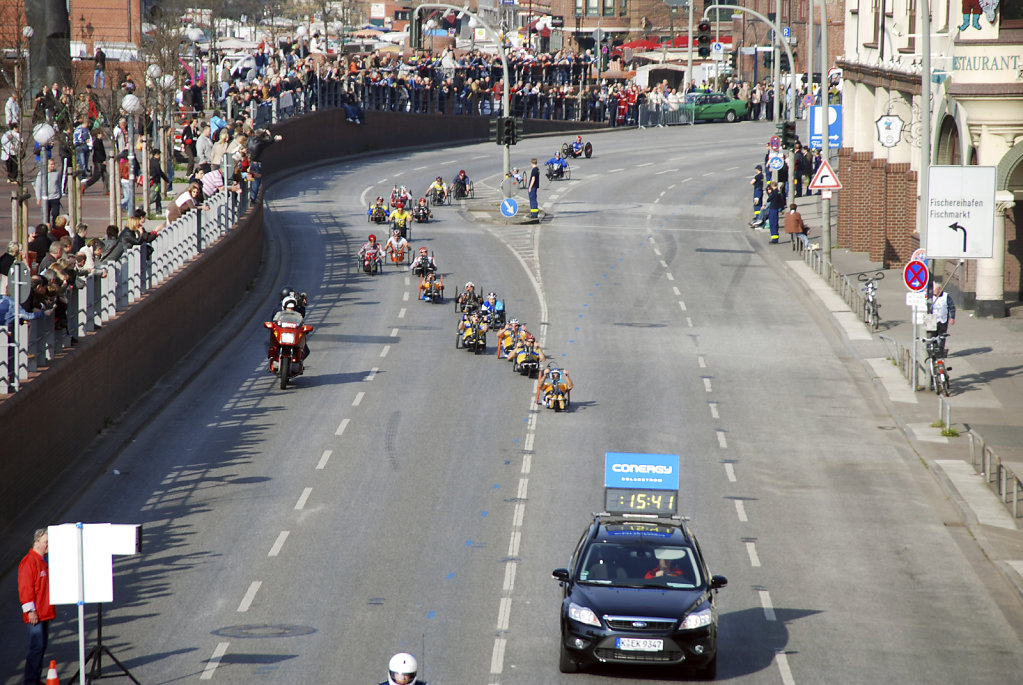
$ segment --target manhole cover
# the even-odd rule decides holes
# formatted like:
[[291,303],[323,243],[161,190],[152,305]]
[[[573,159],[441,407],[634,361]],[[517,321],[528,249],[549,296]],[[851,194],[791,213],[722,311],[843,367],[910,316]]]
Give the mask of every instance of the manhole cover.
[[236,638],[271,638],[292,637],[313,634],[317,630],[308,626],[281,624],[274,625],[263,624],[261,625],[244,625],[227,627],[212,631],[215,636]]

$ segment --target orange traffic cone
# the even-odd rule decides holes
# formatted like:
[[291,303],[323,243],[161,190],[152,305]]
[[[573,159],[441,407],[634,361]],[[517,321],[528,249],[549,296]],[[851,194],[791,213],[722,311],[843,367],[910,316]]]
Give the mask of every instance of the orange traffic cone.
[[60,685],[58,676],[57,671],[56,660],[51,660],[48,671],[47,676],[46,685]]

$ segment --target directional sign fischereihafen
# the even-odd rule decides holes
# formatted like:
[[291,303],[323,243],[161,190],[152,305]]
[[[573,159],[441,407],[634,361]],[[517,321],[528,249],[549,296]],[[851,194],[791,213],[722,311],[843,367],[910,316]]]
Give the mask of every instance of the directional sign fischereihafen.
[[993,257],[996,179],[997,167],[965,166],[944,166],[937,165],[929,167],[926,230],[926,246],[928,259],[980,259]]

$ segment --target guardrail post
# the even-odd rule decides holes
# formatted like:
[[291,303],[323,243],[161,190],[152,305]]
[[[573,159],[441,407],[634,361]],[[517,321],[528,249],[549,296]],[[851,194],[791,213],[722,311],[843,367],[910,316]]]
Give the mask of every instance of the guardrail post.
[[196,208],[195,213],[196,239],[196,253],[201,254],[203,250],[202,231],[202,208]]

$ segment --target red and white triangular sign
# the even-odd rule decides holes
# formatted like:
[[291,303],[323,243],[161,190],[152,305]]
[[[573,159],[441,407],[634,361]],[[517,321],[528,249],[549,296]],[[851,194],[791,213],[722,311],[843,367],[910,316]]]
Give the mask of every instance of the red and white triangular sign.
[[808,186],[808,190],[815,190],[828,191],[841,190],[843,187],[837,176],[826,159],[822,161],[821,165]]

